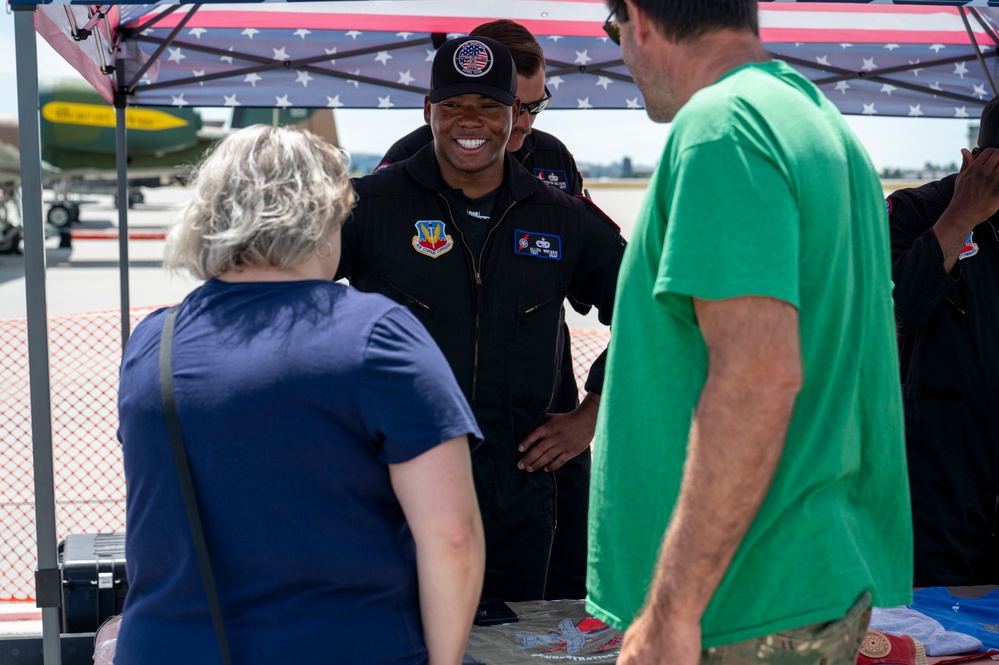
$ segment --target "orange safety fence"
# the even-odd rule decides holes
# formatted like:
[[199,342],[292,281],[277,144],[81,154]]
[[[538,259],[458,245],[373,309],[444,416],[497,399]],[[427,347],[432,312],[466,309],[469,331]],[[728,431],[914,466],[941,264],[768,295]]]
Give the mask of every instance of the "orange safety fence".
[[[121,355],[120,312],[112,311],[48,317],[48,329],[57,538],[61,540],[68,534],[124,531],[126,492],[120,447],[116,438],[118,373]],[[26,601],[34,599],[34,571],[37,559],[26,319],[0,319],[0,488],[0,601]],[[572,335],[574,370],[580,389],[593,360],[605,348],[610,334],[606,332],[573,330]],[[130,313],[131,328],[157,307],[133,308]]]

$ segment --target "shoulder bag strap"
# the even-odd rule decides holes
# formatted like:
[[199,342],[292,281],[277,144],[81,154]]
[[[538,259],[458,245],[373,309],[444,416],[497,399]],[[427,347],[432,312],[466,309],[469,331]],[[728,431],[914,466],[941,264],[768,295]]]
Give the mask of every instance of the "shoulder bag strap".
[[174,459],[181,487],[187,517],[193,540],[219,646],[224,665],[231,665],[231,658],[225,632],[213,574],[197,503],[195,490],[178,417],[173,386],[172,357],[173,335],[178,306],[174,306],[167,314],[162,334],[159,358],[159,376],[161,397]]

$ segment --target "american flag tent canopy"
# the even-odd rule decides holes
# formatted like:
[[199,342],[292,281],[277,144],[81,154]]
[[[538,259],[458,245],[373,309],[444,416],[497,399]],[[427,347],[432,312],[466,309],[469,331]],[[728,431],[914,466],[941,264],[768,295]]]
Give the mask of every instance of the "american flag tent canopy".
[[[35,20],[37,30],[111,101],[118,92],[131,105],[344,108],[401,108],[422,106],[435,47],[448,37],[467,33],[478,24],[498,18],[516,19],[538,36],[548,59],[548,85],[554,95],[551,109],[642,109],[644,101],[622,62],[620,50],[600,29],[608,13],[603,0],[371,0],[367,1],[96,5],[40,5]],[[836,2],[761,2],[761,37],[769,51],[811,78],[845,114],[977,118],[982,105],[994,95],[992,80],[996,67],[998,11],[986,0],[940,3]]]
[[[238,106],[276,108],[393,108],[422,106],[435,47],[449,35],[466,34],[478,24],[502,17],[521,22],[539,38],[548,59],[547,84],[555,95],[551,107],[567,109],[639,109],[644,103],[622,62],[620,51],[600,30],[608,12],[602,0],[403,0],[174,4],[89,4],[57,0],[36,5],[30,0],[8,0],[14,8],[21,146],[38,142],[36,60],[28,10],[34,9],[34,29],[117,108],[119,198],[126,198],[124,106]],[[994,91],[999,10],[989,6],[997,0],[883,1],[841,3],[777,1],[761,3],[761,37],[769,51],[809,77],[846,114],[975,118]],[[43,610],[43,652],[46,665],[60,663],[59,608],[60,586],[56,544],[45,300],[45,269],[40,156],[21,149],[29,358],[38,548],[38,597]],[[127,207],[119,209],[123,342],[128,337]]]

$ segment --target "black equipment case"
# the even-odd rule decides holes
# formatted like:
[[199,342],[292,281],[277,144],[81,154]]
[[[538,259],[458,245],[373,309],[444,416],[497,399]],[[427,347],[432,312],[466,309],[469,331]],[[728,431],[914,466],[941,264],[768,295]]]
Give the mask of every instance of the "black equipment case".
[[125,565],[125,533],[110,533],[106,534],[83,534],[69,535],[59,545],[59,556],[62,579],[62,633],[94,633],[106,619],[115,614],[121,614],[128,586]]

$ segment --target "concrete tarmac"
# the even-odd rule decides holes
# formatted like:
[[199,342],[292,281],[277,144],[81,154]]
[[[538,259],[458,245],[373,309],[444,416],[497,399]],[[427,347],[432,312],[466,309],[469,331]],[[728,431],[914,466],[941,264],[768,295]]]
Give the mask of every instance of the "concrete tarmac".
[[[59,236],[53,235],[46,240],[46,295],[47,311],[50,316],[121,309],[118,241],[109,239],[74,240],[71,249],[59,248]],[[129,240],[129,301],[131,307],[176,303],[200,283],[184,273],[170,273],[162,268],[164,240]],[[191,195],[190,189],[175,186],[143,190],[146,200],[129,211],[128,222],[130,231],[165,231]],[[596,204],[622,227],[623,233],[628,237],[639,210],[644,192],[643,180],[624,184],[586,183]],[[24,257],[20,255],[0,255],[0,318],[18,318],[26,316],[24,269]],[[80,209],[80,220],[72,225],[72,230],[90,235],[118,230],[118,214],[111,196],[91,195]],[[566,312],[570,328],[605,330],[593,313],[584,317],[570,309]]]
[[[83,312],[121,309],[118,241],[114,240],[74,240],[71,249],[60,249],[58,235],[46,239],[46,295],[47,311],[50,316]],[[131,240],[128,247],[129,257],[130,306],[169,304],[181,299],[199,283],[183,274],[172,275],[162,268],[163,240]],[[146,201],[129,211],[129,230],[164,231],[189,198],[190,191],[179,186],[144,190]],[[24,270],[24,257],[20,255],[0,255],[0,318],[16,318],[26,316]],[[117,231],[118,215],[111,196],[87,196],[88,202],[80,206],[80,221],[72,225],[73,230],[88,232]]]

